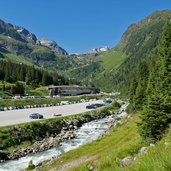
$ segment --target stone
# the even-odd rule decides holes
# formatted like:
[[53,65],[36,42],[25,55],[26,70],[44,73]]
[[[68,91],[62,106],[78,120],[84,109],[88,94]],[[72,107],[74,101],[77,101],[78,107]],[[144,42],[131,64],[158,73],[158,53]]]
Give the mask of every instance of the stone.
[[147,147],[142,147],[139,151],[139,155],[143,155],[143,154],[147,153]]
[[169,145],[169,143],[167,142],[163,143],[166,145]]
[[150,147],[154,147],[155,145],[156,144],[150,143]]
[[125,167],[131,164],[132,162],[132,157],[130,156],[128,156],[124,158],[120,161],[120,166]]
[[134,157],[133,161],[134,159],[134,161],[137,160],[137,157]]
[[95,168],[91,165],[88,166],[88,167],[90,171],[94,169]]

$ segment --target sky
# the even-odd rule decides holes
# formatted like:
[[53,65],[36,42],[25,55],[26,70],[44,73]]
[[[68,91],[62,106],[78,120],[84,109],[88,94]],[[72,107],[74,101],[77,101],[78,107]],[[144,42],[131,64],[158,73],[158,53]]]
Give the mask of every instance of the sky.
[[101,0],[23,0],[0,0],[0,18],[5,21],[10,23],[24,27],[36,35],[37,37],[55,40],[58,44],[60,46],[70,53],[85,53],[96,47],[100,47],[106,45],[111,48],[115,46],[119,41],[129,25],[138,21],[142,19],[157,10],[171,9],[171,0]]

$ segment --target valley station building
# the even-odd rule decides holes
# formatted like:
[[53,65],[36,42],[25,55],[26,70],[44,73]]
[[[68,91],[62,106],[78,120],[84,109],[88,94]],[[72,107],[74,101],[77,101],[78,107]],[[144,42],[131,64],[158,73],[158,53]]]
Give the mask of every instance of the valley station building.
[[48,88],[49,92],[49,95],[52,96],[57,96],[55,95],[62,96],[74,96],[88,94],[95,94],[100,93],[100,89],[98,89],[93,87],[89,87],[73,86],[49,86]]

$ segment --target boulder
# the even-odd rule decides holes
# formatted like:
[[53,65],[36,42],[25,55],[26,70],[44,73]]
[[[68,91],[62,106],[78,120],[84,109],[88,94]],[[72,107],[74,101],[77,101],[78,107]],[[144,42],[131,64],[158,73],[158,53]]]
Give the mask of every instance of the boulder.
[[131,164],[132,162],[133,161],[131,156],[128,156],[124,158],[120,161],[120,166],[125,167]]
[[139,155],[143,155],[143,154],[147,153],[147,147],[142,147],[139,151]]
[[156,144],[150,143],[150,147],[154,147],[155,145]]
[[166,145],[169,145],[169,143],[167,142],[163,143]]

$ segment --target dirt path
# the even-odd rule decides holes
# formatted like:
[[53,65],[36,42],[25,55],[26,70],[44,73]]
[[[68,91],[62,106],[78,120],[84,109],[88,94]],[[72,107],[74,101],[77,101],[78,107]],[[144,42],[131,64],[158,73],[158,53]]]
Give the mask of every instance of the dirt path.
[[91,156],[85,155],[77,159],[71,161],[67,163],[62,165],[60,168],[56,169],[49,170],[52,171],[68,171],[72,168],[78,166],[83,163],[93,160],[95,160],[99,157],[97,156]]

